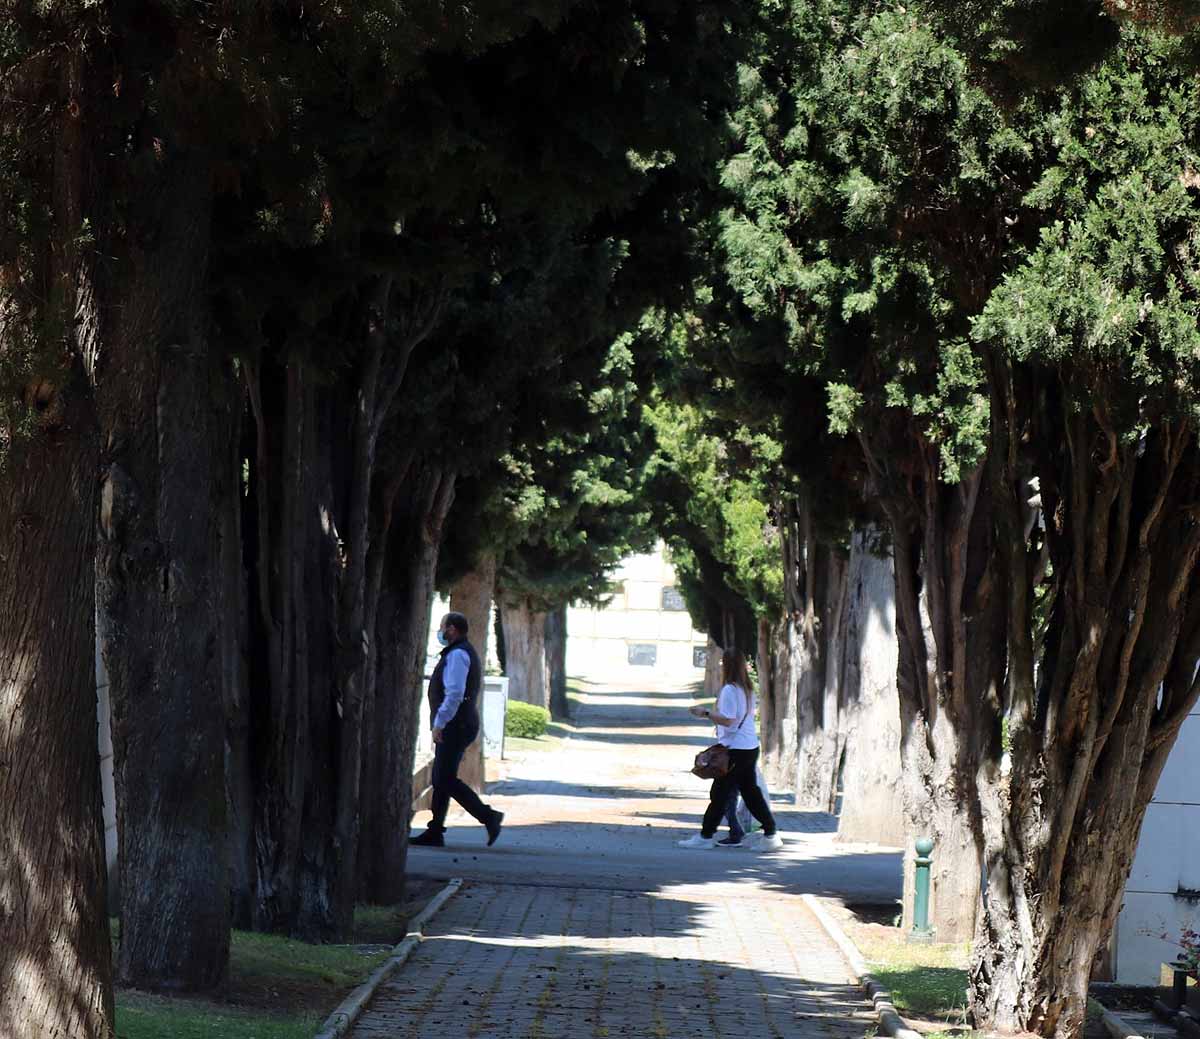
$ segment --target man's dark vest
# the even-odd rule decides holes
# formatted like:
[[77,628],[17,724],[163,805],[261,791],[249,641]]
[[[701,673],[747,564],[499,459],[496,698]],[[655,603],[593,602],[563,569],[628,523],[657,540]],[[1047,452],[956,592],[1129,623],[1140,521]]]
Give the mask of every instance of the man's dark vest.
[[431,726],[445,697],[443,674],[447,656],[452,650],[463,649],[468,653],[470,664],[463,700],[458,711],[449,724],[467,720],[478,720],[477,705],[482,685],[483,669],[477,651],[466,638],[462,638],[441,650],[440,658],[431,677],[428,689],[428,700],[430,708]]

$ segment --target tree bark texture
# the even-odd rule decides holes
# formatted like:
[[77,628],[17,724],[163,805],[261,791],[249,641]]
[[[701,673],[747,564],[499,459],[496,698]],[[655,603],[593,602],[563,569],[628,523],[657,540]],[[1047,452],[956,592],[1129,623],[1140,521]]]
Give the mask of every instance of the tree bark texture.
[[453,585],[450,595],[450,609],[466,616],[469,626],[469,637],[486,668],[490,635],[490,620],[495,588],[497,561],[494,554],[488,553],[483,556],[474,570],[466,574]]
[[839,766],[844,745],[845,704],[842,697],[843,635],[846,608],[847,560],[840,550],[816,543],[811,550],[811,557],[819,573],[814,586],[819,598],[812,603],[812,616],[802,614],[801,644],[810,648],[804,655],[811,663],[799,678],[797,698],[800,709],[799,756],[796,783],[797,804],[828,813],[835,812]]
[[105,614],[103,652],[112,703],[123,921],[117,973],[123,983],[149,989],[207,990],[221,987],[227,977],[230,924],[226,797],[224,763],[225,728],[216,601],[220,580],[215,482],[213,385],[216,368],[210,354],[204,299],[211,218],[211,185],[205,164],[185,154],[168,152],[144,187],[142,200],[122,238],[123,252],[104,280],[103,351],[97,373],[97,401],[103,446],[98,574],[99,607]]
[[[106,901],[106,869],[97,718],[95,650],[95,537],[98,436],[94,406],[94,365],[100,345],[93,251],[80,245],[91,183],[88,136],[76,99],[85,96],[90,75],[80,50],[65,48],[25,80],[23,69],[8,70],[5,101],[28,90],[30,104],[0,107],[0,133],[27,164],[28,184],[46,191],[33,208],[50,215],[43,234],[34,234],[30,254],[0,266],[0,363],[6,375],[4,417],[0,424],[0,850],[0,1034],[13,1039],[107,1039],[114,1027],[111,950]],[[33,139],[25,137],[24,111],[39,112]],[[36,364],[23,363],[32,347]]]
[[808,809],[833,812],[841,747],[840,654],[847,567],[841,552],[818,539],[809,501],[803,497],[785,503],[781,510],[785,614],[774,635],[777,648],[773,655],[770,729],[765,733],[770,780],[780,787],[793,787],[799,805]]
[[[392,480],[379,483],[380,441],[402,385],[413,351],[429,334],[439,318],[445,298],[436,292],[402,309],[392,305],[393,277],[383,274],[363,294],[360,304],[364,337],[351,392],[349,441],[346,452],[348,484],[340,489],[341,511],[334,516],[339,532],[334,630],[336,647],[334,678],[337,716],[335,807],[333,838],[334,869],[333,908],[336,932],[344,936],[351,930],[359,877],[360,785],[364,767],[363,718],[374,669],[372,661],[377,630],[377,611],[389,520],[372,524],[372,504],[378,499],[394,499],[411,461],[404,451]],[[447,510],[453,495],[454,477],[438,474],[432,498],[445,497]],[[443,516],[436,522],[436,533],[422,529],[423,542],[432,542],[431,566],[435,566]],[[430,555],[422,545],[422,560]],[[428,579],[432,591],[432,570]]]
[[895,589],[890,554],[877,547],[877,532],[861,528],[852,537],[847,586],[844,650],[841,681],[843,704],[843,790],[838,825],[838,840],[907,847],[912,835],[906,833],[900,752],[900,722],[896,677],[897,655],[895,619]]
[[[935,482],[923,504],[937,521],[922,545],[911,529],[892,520],[899,649],[897,683],[899,695],[906,820],[904,924],[912,924],[914,836],[931,838],[935,844],[930,896],[930,922],[942,942],[970,940],[979,914],[980,844],[970,816],[973,790],[964,770],[971,757],[966,744],[971,738],[968,681],[985,682],[990,660],[987,623],[1001,620],[990,614],[985,584],[967,587],[966,546],[977,517],[982,480],[976,472],[954,488]],[[959,597],[955,607],[950,609],[941,594],[951,590]],[[936,656],[940,645],[950,657],[939,670]],[[966,673],[966,659],[969,652],[977,653],[971,676]],[[964,600],[975,591],[983,593],[968,604]],[[952,629],[935,632],[935,626]]]
[[506,674],[509,679],[509,698],[549,708],[549,689],[545,655],[545,634],[546,612],[537,608],[525,597],[518,594],[510,594],[501,589],[500,605],[503,616]]
[[721,664],[722,648],[710,634],[706,646],[706,662],[704,682],[704,699],[715,700],[721,687]]
[[[8,441],[0,474],[0,763],[0,855],[4,861],[0,884],[0,1035],[17,1039],[98,1039],[112,1035],[113,1011],[99,756],[96,734],[94,569],[97,440],[87,381],[77,356],[60,384],[39,380],[25,392],[34,417],[34,430]],[[6,349],[3,302],[0,298],[0,350]]]
[[760,691],[764,704],[760,711],[760,737],[763,749],[762,767],[771,789],[793,789],[798,771],[798,743],[799,729],[796,675],[800,659],[798,632],[802,600],[797,578],[802,550],[794,506],[787,504],[779,509],[785,520],[780,535],[784,574],[784,614],[776,623],[760,621],[758,634]]
[[219,569],[217,604],[219,679],[225,715],[225,757],[232,924],[246,930],[253,926],[255,870],[254,819],[254,773],[249,676],[249,605],[243,534],[245,523],[253,523],[253,515],[246,512],[249,500],[244,493],[243,463],[247,444],[246,400],[244,383],[231,364],[222,366],[216,394],[214,491],[217,541],[213,552]]
[[567,627],[567,604],[562,604],[547,612],[545,626],[545,656],[549,694],[549,707],[552,715],[556,720],[571,721],[570,703],[567,696],[567,678],[566,661],[568,632]]
[[338,541],[328,456],[333,435],[318,405],[315,378],[298,359],[278,364],[268,361],[247,367],[246,374],[255,425],[255,453],[250,465],[250,495],[255,517],[254,529],[246,531],[253,570],[251,665],[253,757],[256,763],[254,927],[311,939],[329,939],[336,935],[333,888],[336,881],[332,844],[333,800],[336,778],[335,735],[338,723],[333,685],[334,631]]
[[778,760],[780,735],[778,717],[782,698],[778,683],[780,672],[776,665],[774,632],[770,621],[765,618],[758,618],[755,663],[758,698],[758,727],[760,743],[760,766],[769,777],[773,771],[772,764]]
[[253,715],[259,788],[256,797],[256,927],[312,938],[341,938],[350,932],[358,886],[361,790],[364,773],[363,721],[376,671],[377,611],[390,514],[410,461],[397,459],[391,479],[381,478],[380,444],[414,349],[430,333],[443,305],[439,295],[394,314],[391,276],[382,275],[346,304],[356,357],[337,380],[309,369],[298,357],[264,358],[245,369],[255,427],[255,448],[251,466],[255,504],[254,571],[256,686],[263,691]]
[[445,522],[453,501],[457,474],[452,469],[429,465],[414,469],[394,501],[390,518],[380,527],[386,534],[386,556],[381,565],[373,691],[368,703],[367,740],[363,769],[362,836],[360,860],[361,898],[379,905],[403,902],[408,838],[412,809],[412,783],[418,726],[429,724],[424,699],[424,669],[438,557]]
[[1082,1026],[1089,974],[1112,929],[1146,807],[1180,726],[1200,695],[1200,590],[1196,579],[1200,532],[1193,510],[1200,487],[1200,454],[1192,425],[1175,416],[1150,419],[1135,438],[1101,405],[1081,409],[1075,387],[996,355],[988,358],[992,438],[986,460],[956,486],[941,484],[937,446],[929,445],[920,467],[899,483],[864,441],[886,501],[894,534],[900,659],[898,673],[906,766],[939,822],[942,803],[966,805],[965,826],[984,868],[985,900],[975,938],[970,1007],[979,1028],[1075,1037]]

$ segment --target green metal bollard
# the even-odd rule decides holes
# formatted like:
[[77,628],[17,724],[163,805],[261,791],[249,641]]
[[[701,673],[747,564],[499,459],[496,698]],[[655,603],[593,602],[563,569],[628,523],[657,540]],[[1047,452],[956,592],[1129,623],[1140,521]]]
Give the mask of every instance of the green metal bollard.
[[915,843],[916,856],[915,863],[915,886],[913,920],[913,926],[907,937],[908,942],[919,943],[929,943],[934,941],[935,933],[929,924],[930,875],[932,860],[931,855],[935,842],[929,838],[919,838]]

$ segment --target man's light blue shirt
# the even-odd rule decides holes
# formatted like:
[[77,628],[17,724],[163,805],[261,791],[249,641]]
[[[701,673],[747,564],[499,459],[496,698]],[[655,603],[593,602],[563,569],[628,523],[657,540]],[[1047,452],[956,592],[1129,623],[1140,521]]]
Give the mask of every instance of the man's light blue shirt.
[[443,682],[444,698],[436,714],[433,727],[437,729],[444,729],[455,716],[464,698],[470,667],[470,657],[467,651],[461,648],[453,648],[445,655],[442,678]]

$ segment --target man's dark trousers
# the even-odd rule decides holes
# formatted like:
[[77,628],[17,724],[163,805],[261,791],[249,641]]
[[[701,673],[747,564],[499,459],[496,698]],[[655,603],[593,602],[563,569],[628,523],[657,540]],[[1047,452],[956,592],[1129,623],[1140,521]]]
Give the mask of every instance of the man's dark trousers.
[[[432,779],[433,788],[431,808],[432,814],[429,830],[444,833],[446,817],[451,797],[479,822],[486,826],[491,816],[490,811],[471,788],[459,778],[457,773],[466,750],[478,736],[480,725],[474,704],[464,703],[456,716],[443,732],[441,742],[435,745]],[[468,717],[462,717],[465,711]]]

